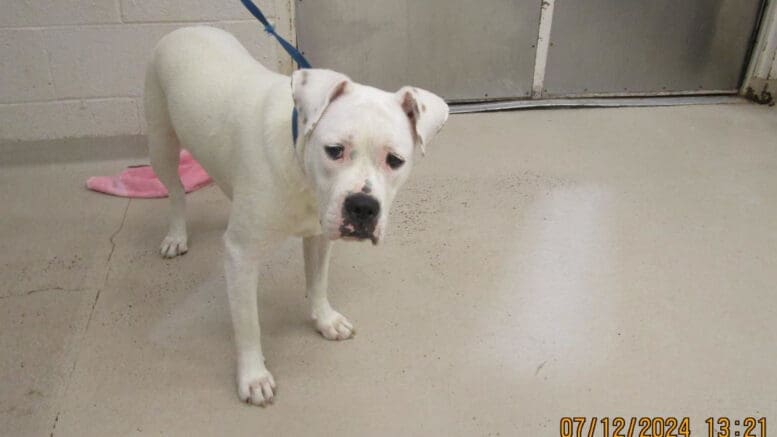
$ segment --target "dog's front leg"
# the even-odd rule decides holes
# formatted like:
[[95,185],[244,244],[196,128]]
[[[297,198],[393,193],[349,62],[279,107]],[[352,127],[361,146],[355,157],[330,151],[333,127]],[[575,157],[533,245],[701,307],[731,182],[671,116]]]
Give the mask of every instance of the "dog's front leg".
[[228,295],[234,330],[235,341],[237,349],[237,374],[238,394],[241,400],[255,405],[264,406],[273,400],[275,385],[273,377],[265,366],[261,345],[257,300],[258,279],[260,255],[263,248],[256,239],[245,238],[245,234],[234,230],[231,223],[224,238],[225,244],[225,270]]
[[303,241],[307,294],[311,302],[311,313],[317,329],[324,337],[330,340],[344,340],[352,337],[355,332],[351,323],[341,314],[333,309],[329,302],[327,294],[330,251],[332,243],[329,239],[322,235],[311,237],[305,237]]

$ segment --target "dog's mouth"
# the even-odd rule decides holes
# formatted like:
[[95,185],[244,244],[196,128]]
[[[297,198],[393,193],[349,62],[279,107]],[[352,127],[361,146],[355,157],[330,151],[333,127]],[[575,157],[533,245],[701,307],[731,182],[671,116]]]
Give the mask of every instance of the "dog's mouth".
[[370,240],[374,246],[378,244],[378,239],[375,234],[375,224],[356,224],[346,221],[339,227],[340,238],[347,240],[358,240],[356,241]]

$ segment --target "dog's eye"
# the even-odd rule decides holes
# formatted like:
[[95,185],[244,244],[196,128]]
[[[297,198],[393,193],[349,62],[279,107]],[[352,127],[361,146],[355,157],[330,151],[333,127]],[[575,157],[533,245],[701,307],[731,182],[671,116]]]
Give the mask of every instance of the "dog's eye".
[[403,165],[405,161],[401,158],[393,153],[389,153],[386,158],[386,162],[389,167],[395,170],[399,168]]
[[333,160],[338,160],[342,158],[343,157],[344,147],[339,145],[334,145],[330,146],[325,146],[325,151],[328,156]]

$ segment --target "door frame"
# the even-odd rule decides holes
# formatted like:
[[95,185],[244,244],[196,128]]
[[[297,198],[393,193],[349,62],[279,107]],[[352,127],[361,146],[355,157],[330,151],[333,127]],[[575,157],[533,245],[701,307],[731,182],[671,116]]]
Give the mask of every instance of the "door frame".
[[777,0],[764,0],[761,17],[752,48],[749,61],[745,71],[740,91],[741,95],[761,103],[774,103],[773,95],[777,90]]

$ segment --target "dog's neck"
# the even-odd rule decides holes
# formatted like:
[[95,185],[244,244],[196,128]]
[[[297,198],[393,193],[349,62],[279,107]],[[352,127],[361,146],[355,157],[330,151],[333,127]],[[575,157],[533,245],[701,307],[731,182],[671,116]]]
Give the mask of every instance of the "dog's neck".
[[306,171],[304,163],[307,136],[300,132],[295,145],[292,135],[292,111],[294,107],[290,87],[267,97],[269,107],[264,108],[264,113],[275,119],[266,119],[264,127],[266,144],[272,145],[272,159],[286,162],[277,164],[273,167],[287,169],[281,177],[290,185],[307,189],[312,189],[312,184]]

